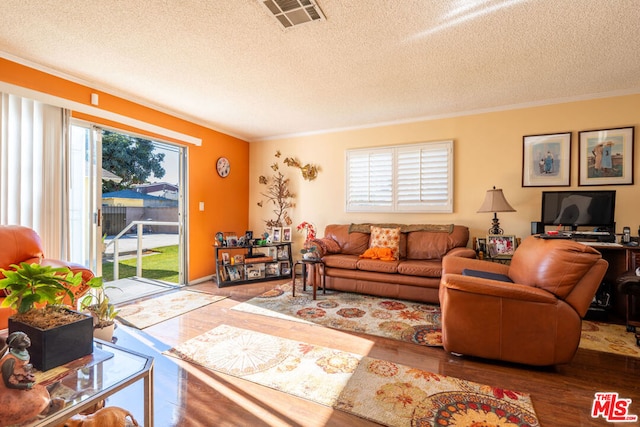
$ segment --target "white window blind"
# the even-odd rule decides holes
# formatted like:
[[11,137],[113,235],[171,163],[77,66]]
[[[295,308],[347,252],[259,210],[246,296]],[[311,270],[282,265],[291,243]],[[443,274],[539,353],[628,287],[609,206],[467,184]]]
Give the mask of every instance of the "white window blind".
[[347,151],[346,167],[347,189],[346,211],[351,212],[438,212],[449,213],[453,211],[453,141],[443,141],[370,149],[356,149]]

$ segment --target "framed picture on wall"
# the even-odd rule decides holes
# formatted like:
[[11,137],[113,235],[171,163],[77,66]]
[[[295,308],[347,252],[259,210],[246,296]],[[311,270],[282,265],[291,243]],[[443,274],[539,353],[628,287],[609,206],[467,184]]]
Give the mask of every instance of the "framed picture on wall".
[[522,182],[522,187],[566,186],[570,186],[570,178],[571,132],[561,133],[523,136],[523,159]]
[[625,128],[605,129],[579,132],[579,186],[607,185],[633,185],[634,130],[634,126]]

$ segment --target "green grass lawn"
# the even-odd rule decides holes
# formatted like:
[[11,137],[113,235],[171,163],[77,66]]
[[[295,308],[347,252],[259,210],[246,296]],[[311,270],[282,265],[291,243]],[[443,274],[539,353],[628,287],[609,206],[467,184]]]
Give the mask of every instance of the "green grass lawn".
[[[158,253],[142,256],[142,278],[161,280],[174,283],[179,283],[178,266],[178,245],[169,246],[154,248],[153,251]],[[119,279],[136,276],[136,267],[137,258],[128,259],[119,261]],[[102,268],[103,278],[105,282],[113,280],[113,262],[103,261]]]

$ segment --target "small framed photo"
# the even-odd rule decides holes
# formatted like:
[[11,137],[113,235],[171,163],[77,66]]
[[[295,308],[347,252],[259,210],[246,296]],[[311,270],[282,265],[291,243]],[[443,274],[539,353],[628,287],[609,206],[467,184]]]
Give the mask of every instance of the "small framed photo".
[[515,235],[487,235],[487,251],[491,257],[502,256],[509,256],[513,255],[516,249],[517,241]]
[[277,258],[277,250],[278,250],[276,246],[271,246],[267,247],[267,256],[271,257],[274,260],[278,259]]
[[253,239],[253,231],[247,230],[249,231],[245,231],[245,237],[247,244],[250,244]]
[[475,250],[478,252],[481,252],[486,253],[487,251],[487,246],[486,248],[487,243],[486,238],[477,238],[476,241],[476,246]]
[[230,254],[227,252],[222,252],[221,255],[222,261],[224,265],[226,265],[230,264]]
[[291,269],[289,261],[282,261],[278,264],[280,264],[279,269],[280,267],[280,274],[283,275],[290,275],[291,273]]
[[237,281],[242,279],[242,277],[239,268],[236,266],[229,265],[225,267],[227,270],[227,274],[229,278],[230,281]]
[[282,230],[282,234],[281,241],[284,242],[291,242],[292,236],[292,228],[290,227],[283,227]]
[[571,132],[561,133],[523,136],[523,154],[522,187],[563,186],[569,186],[570,182]]
[[234,260],[234,264],[240,264],[244,263],[244,255],[240,254],[236,255],[235,254],[233,258]]
[[277,246],[277,259],[280,260],[288,260],[290,256],[289,251],[289,246],[287,245]]
[[272,235],[271,233],[272,241],[273,243],[277,243],[281,241],[282,233],[282,228],[277,227],[273,227],[275,228],[272,228]]
[[634,137],[634,127],[596,130],[579,132],[579,186],[612,185],[633,185]]
[[265,264],[261,263],[255,264],[249,264],[245,266],[245,275],[247,280],[253,280],[263,278],[265,277]]
[[234,247],[238,246],[238,237],[235,235],[230,235],[226,237],[227,246],[230,247]]
[[274,263],[270,263],[266,264],[265,271],[266,278],[267,277],[280,276],[280,265],[276,262]]

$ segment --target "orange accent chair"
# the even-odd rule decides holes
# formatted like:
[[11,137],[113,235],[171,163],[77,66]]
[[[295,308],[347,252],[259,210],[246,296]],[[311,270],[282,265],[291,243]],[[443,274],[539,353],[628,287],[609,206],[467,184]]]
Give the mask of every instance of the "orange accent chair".
[[482,260],[453,257],[444,257],[440,293],[442,320],[443,345],[446,351],[458,354],[525,364],[542,366],[568,363],[573,359],[581,338],[581,323],[608,268],[608,264],[593,247],[568,240],[545,240],[532,236],[525,239],[515,252],[509,266]]
[[[13,263],[18,265],[22,262],[37,263],[54,267],[67,267],[75,274],[81,271],[83,280],[81,285],[74,289],[74,293],[76,300],[87,292],[90,287],[85,283],[95,276],[92,271],[80,265],[53,259],[49,259],[44,257],[41,240],[38,234],[30,228],[22,226],[12,225],[7,226],[0,226],[0,268],[8,270]],[[3,308],[0,308],[0,329],[6,329],[8,326],[8,319],[15,311],[9,308]],[[0,302],[4,301],[4,290],[0,290]],[[70,299],[65,297],[65,304],[71,305]],[[0,272],[0,279],[5,277]]]

